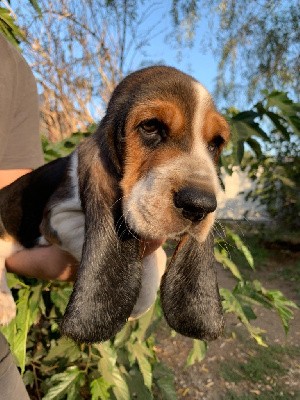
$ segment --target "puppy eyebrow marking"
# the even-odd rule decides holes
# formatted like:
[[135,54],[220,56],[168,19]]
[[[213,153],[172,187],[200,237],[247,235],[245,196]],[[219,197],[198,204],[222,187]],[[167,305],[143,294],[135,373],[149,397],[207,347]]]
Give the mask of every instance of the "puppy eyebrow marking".
[[185,122],[185,117],[182,111],[176,102],[167,100],[154,99],[146,103],[141,104],[136,106],[129,114],[127,120],[127,125],[126,129],[130,131],[136,127],[141,121],[154,119],[155,118],[164,123],[169,129],[169,134],[172,136],[179,136],[179,137],[184,135],[183,129]]

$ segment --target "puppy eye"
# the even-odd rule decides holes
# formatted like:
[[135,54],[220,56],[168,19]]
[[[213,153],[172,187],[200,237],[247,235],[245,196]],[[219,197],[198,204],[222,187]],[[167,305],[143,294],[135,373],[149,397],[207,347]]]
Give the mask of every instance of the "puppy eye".
[[138,131],[139,131],[145,144],[151,147],[155,146],[161,142],[166,136],[166,128],[164,124],[162,122],[155,118],[147,120],[146,120],[140,123],[138,127]]
[[219,135],[218,134],[212,141],[208,143],[208,151],[213,155],[211,156],[216,156],[218,151],[220,148],[224,143],[225,142],[223,138]]

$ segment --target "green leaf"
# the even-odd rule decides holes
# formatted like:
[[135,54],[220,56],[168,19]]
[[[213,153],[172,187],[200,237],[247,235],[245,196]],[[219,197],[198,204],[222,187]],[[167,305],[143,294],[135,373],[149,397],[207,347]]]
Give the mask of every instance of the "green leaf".
[[99,369],[105,381],[112,386],[112,389],[114,394],[118,400],[131,400],[129,391],[128,386],[120,370],[116,364],[117,362],[117,354],[115,349],[111,346],[110,341],[99,344],[97,347],[102,357],[98,363]]
[[244,256],[248,263],[251,268],[254,269],[254,262],[253,257],[249,249],[244,243],[240,237],[240,236],[235,233],[230,229],[227,226],[226,231],[226,236],[230,237],[233,241],[238,249]]
[[25,288],[29,288],[29,286],[24,283],[18,276],[12,273],[7,273],[6,277],[9,288],[17,288],[21,287]]
[[164,400],[176,400],[177,396],[174,383],[174,376],[170,369],[166,366],[160,363],[158,365],[158,363],[154,365],[153,373],[153,377],[154,381]]
[[25,370],[26,348],[26,343],[28,331],[30,323],[30,311],[28,303],[30,293],[29,289],[20,289],[18,293],[19,297],[17,303],[17,315],[15,319],[6,327],[2,331],[6,337],[10,344],[11,350],[16,358],[21,369],[22,374]]
[[296,183],[292,180],[284,176],[278,174],[274,174],[273,177],[274,180],[278,179],[279,180],[286,186],[291,187],[289,188],[294,188],[296,185]]
[[26,360],[26,346],[28,333],[31,326],[36,320],[39,313],[39,309],[41,297],[42,284],[40,284],[31,288],[27,287],[19,289],[17,303],[17,314],[15,319],[7,326],[2,328],[1,330],[10,344],[11,350],[16,358],[21,369],[21,372],[24,373]]
[[240,165],[242,160],[243,159],[244,153],[244,141],[239,140],[237,143],[237,161]]
[[110,399],[110,395],[108,391],[108,389],[112,386],[104,380],[103,377],[99,377],[91,382],[90,386],[91,388],[92,399],[90,400],[108,400]]
[[253,136],[257,136],[262,138],[267,141],[269,141],[269,138],[265,131],[263,130],[255,120],[258,116],[257,112],[251,111],[245,111],[247,112],[242,112],[238,114],[231,118],[230,123],[235,129],[237,133],[237,136],[240,140],[243,139],[245,140]]
[[147,339],[147,331],[149,330],[152,321],[155,308],[154,304],[142,317],[138,319],[138,328],[136,332],[135,333],[135,337],[140,341]]
[[276,91],[274,91],[267,96],[267,107],[274,107],[278,108],[281,112],[285,120],[292,126],[295,133],[300,135],[300,117],[296,114],[300,112],[300,103],[296,103],[289,99],[287,93]]
[[190,366],[196,363],[194,362],[200,362],[205,358],[207,350],[207,344],[203,341],[195,339],[193,341],[193,347],[188,356],[187,361],[187,366]]
[[288,333],[290,320],[293,319],[293,313],[291,308],[295,308],[298,309],[298,307],[293,301],[289,300],[285,297],[281,291],[277,290],[268,290],[263,287],[259,281],[255,280],[253,283],[253,285],[257,291],[261,293],[267,299],[278,314],[282,322],[285,332]]
[[134,366],[130,368],[129,374],[127,378],[128,383],[131,395],[133,399],[152,400],[153,400],[153,396],[151,391],[146,387],[144,383],[144,379],[137,365],[135,364]]
[[10,13],[6,8],[0,7],[0,33],[1,31],[11,43],[16,47],[18,47],[18,39],[24,39],[23,33],[21,31],[17,25],[16,25],[14,20]]
[[251,148],[255,153],[258,159],[260,159],[261,158],[263,154],[261,148],[261,146],[258,141],[253,138],[248,138],[247,141],[246,141]]
[[126,346],[127,348],[132,362],[136,360],[139,366],[141,372],[143,376],[144,382],[145,384],[148,388],[150,391],[152,384],[152,370],[151,365],[147,358],[153,357],[153,355],[149,348],[147,347],[145,343],[142,343],[137,340],[133,343],[128,342]]
[[284,138],[288,140],[290,136],[290,135],[287,129],[284,124],[287,124],[287,121],[276,113],[270,111],[266,111],[266,114],[270,119],[273,123],[277,129],[282,134]]
[[215,253],[215,257],[217,261],[230,270],[233,275],[238,279],[241,280],[243,279],[241,274],[236,264],[230,259],[226,250],[224,249],[221,250],[221,251],[217,248],[216,247],[214,251]]
[[[235,295],[235,294],[228,289],[222,287],[220,290],[221,295],[223,298],[222,304],[225,311],[233,313],[237,316],[247,329],[251,336],[255,339],[257,343],[263,346],[267,346],[262,337],[262,335],[265,331],[257,327],[251,325],[243,308],[243,306],[239,300]],[[247,312],[248,314],[248,309]]]
[[59,338],[56,342],[53,342],[52,346],[49,351],[47,355],[44,359],[44,361],[51,361],[54,363],[57,359],[64,358],[68,359],[69,362],[74,362],[81,357],[81,352],[78,345],[74,342],[68,338],[62,337],[63,338]]
[[53,304],[57,307],[61,314],[63,314],[65,310],[72,292],[72,287],[73,286],[69,285],[62,288],[62,287],[53,288],[53,290],[51,290],[51,294],[50,294]]
[[132,332],[132,324],[130,323],[126,323],[120,332],[118,332],[114,339],[114,347],[119,348],[117,347],[122,347],[126,343],[130,336]]
[[40,6],[39,8],[38,1],[36,0],[29,0],[30,3],[35,10],[41,18],[42,15],[42,12]]
[[79,367],[71,367],[65,372],[53,375],[50,380],[54,385],[48,390],[47,394],[43,398],[43,400],[51,400],[55,399],[58,400],[62,398],[62,397],[70,392],[68,396],[68,400],[78,399],[77,394],[78,390],[73,390],[77,388],[80,381],[84,373],[77,368]]

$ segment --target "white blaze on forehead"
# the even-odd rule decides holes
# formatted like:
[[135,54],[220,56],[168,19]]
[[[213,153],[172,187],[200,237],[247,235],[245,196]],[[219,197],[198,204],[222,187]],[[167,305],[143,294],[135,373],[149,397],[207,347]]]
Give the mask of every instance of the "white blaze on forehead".
[[197,82],[193,83],[196,99],[196,107],[194,111],[194,115],[192,124],[193,128],[194,141],[201,138],[201,134],[203,127],[206,115],[208,111],[212,106],[212,100],[210,95],[204,86]]
[[194,111],[194,115],[192,123],[193,129],[193,142],[192,146],[191,155],[198,160],[199,172],[204,176],[208,177],[216,194],[220,188],[218,180],[214,163],[207,149],[207,144],[203,138],[203,133],[205,119],[208,112],[213,106],[212,98],[208,92],[199,82],[194,83],[194,87],[196,98],[196,106]]

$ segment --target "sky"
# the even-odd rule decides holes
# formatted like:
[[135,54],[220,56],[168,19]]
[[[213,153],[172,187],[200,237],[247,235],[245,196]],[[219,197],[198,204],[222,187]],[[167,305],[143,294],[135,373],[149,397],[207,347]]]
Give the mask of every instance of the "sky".
[[138,69],[145,59],[166,64],[180,69],[184,72],[190,74],[198,80],[211,92],[214,90],[214,81],[217,75],[217,61],[211,50],[205,48],[200,46],[201,37],[207,35],[209,27],[207,21],[201,19],[195,34],[195,44],[191,47],[181,47],[180,49],[175,47],[175,40],[168,40],[172,24],[169,10],[170,8],[170,1],[162,1],[160,5],[155,8],[154,11],[146,21],[142,21],[146,29],[153,27],[161,33],[150,40],[150,46],[145,48],[150,57],[143,58],[142,56],[137,58],[133,64],[131,69]]
[[[125,67],[125,72],[131,72],[140,68],[146,65],[158,63],[175,67],[191,75],[201,83],[212,93],[215,89],[215,85],[214,81],[217,75],[217,60],[210,49],[201,45],[201,38],[205,37],[210,33],[208,23],[214,23],[214,21],[207,21],[203,17],[197,24],[197,29],[195,33],[194,46],[182,46],[179,48],[172,32],[172,21],[170,13],[171,4],[171,0],[159,0],[157,1],[145,1],[143,5],[137,11],[137,15],[142,14],[144,17],[140,26],[141,31],[138,32],[139,35],[149,31],[148,39],[149,43],[138,53],[132,58],[128,57],[129,62]],[[20,4],[20,0],[11,1],[12,8],[16,10]],[[217,107],[221,109],[228,106],[224,101],[218,102]],[[152,6],[152,11],[143,13],[143,6],[146,11],[146,9]],[[29,11],[32,16],[32,9],[28,1],[26,0]]]

